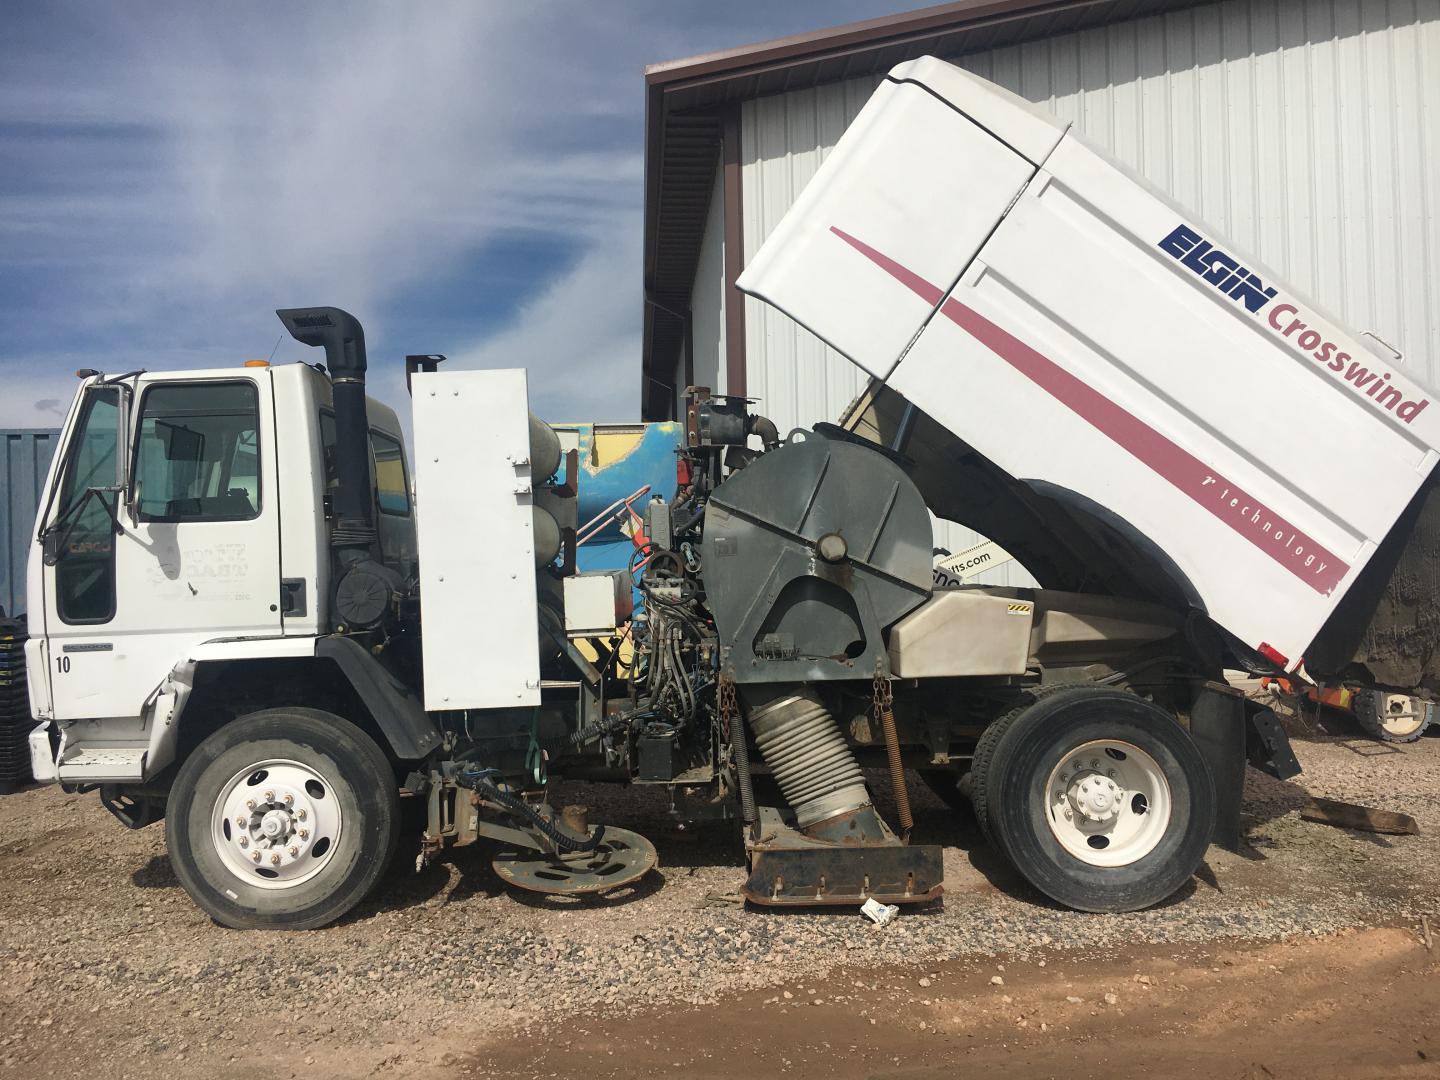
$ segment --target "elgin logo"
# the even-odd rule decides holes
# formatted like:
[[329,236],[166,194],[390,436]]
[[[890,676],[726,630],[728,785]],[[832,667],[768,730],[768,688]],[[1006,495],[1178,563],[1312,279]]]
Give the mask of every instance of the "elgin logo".
[[1257,276],[1240,264],[1239,260],[1214,247],[1196,231],[1182,224],[1159,242],[1159,247],[1179,261],[1221,292],[1239,301],[1252,313],[1257,313],[1277,294],[1275,288],[1265,286]]
[[[1323,366],[1330,376],[1408,425],[1425,410],[1430,401],[1420,393],[1409,399],[1399,385],[1392,383],[1392,372],[1378,370],[1373,358],[1357,359],[1340,343],[1330,340],[1314,325],[1320,321],[1304,313],[1297,304],[1287,300],[1269,307],[1264,320],[1298,354]],[[1160,248],[1217,290],[1243,304],[1250,313],[1258,315],[1277,297],[1277,288],[1266,287],[1260,279],[1234,257],[1213,246],[1195,230],[1181,223],[1157,244]]]

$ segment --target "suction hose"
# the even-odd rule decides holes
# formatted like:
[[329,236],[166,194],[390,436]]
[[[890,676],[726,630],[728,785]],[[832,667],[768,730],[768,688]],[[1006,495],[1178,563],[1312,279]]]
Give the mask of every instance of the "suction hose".
[[796,816],[798,828],[807,833],[831,819],[868,807],[872,804],[859,765],[828,710],[813,689],[804,686],[774,688],[779,692],[750,711],[750,726],[759,749]]

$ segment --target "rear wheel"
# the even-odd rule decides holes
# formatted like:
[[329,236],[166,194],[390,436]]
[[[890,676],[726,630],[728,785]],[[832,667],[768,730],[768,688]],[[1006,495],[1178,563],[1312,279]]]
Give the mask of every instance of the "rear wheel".
[[1158,903],[1174,893],[1196,871],[1207,849],[1215,818],[1213,783],[1196,745],[1170,714],[1133,694],[1108,689],[1070,689],[1047,696],[998,720],[977,745],[971,792],[987,834],[1028,882],[1061,904],[1080,910],[1106,912],[1137,910]]
[[333,922],[371,892],[393,856],[399,831],[398,789],[390,764],[375,742],[348,721],[322,711],[296,708],[267,710],[240,717],[212,734],[193,751],[177,775],[167,807],[167,845],[177,877],[198,905],[222,924],[239,929],[310,929]]
[[1361,690],[1354,694],[1352,707],[1357,722],[1363,731],[1377,739],[1387,742],[1408,743],[1419,739],[1430,724],[1433,716],[1433,704],[1417,697],[1375,690]]

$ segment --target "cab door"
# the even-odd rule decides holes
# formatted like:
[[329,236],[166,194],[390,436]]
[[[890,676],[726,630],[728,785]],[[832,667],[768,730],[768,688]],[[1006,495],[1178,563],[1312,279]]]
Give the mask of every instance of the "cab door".
[[[196,643],[215,639],[279,636],[279,509],[271,378],[267,369],[139,377],[128,387],[88,388],[60,470],[47,524],[72,513],[54,538],[42,575],[52,699],[55,719],[139,717],[153,692]],[[113,474],[117,424],[124,426],[128,449],[128,483],[121,499],[85,494],[99,474]]]

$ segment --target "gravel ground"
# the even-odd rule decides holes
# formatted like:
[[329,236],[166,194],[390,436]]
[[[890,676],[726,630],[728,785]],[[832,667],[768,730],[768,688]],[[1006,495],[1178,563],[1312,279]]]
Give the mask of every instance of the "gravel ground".
[[[1046,952],[1321,935],[1356,926],[1405,924],[1440,905],[1440,737],[1394,748],[1360,739],[1325,737],[1296,741],[1305,774],[1290,784],[1250,772],[1244,811],[1249,847],[1239,856],[1213,848],[1197,878],[1164,906],[1136,914],[1096,916],[1060,911],[1029,890],[984,847],[967,817],[951,813],[915,782],[916,842],[944,844],[947,893],[942,903],[908,911],[886,928],[873,927],[849,909],[775,913],[741,908],[733,898],[742,877],[742,851],[730,828],[680,835],[667,826],[660,794],[568,784],[557,799],[591,805],[591,819],[634,829],[656,841],[662,870],[631,892],[606,900],[564,904],[505,891],[479,847],[456,852],[416,874],[405,850],[376,896],[336,927],[303,934],[240,933],[217,927],[180,890],[164,852],[163,825],[128,833],[89,797],[36,788],[0,800],[0,1071],[20,1076],[174,1075],[238,1076],[270,1063],[281,1077],[320,1061],[325,1075],[372,1075],[446,1063],[454,1046],[587,1014],[711,1002],[734,991],[778,986],[835,969],[923,965],[983,956],[1025,957]],[[1307,792],[1415,815],[1421,836],[1383,837],[1302,822],[1295,811]]]

